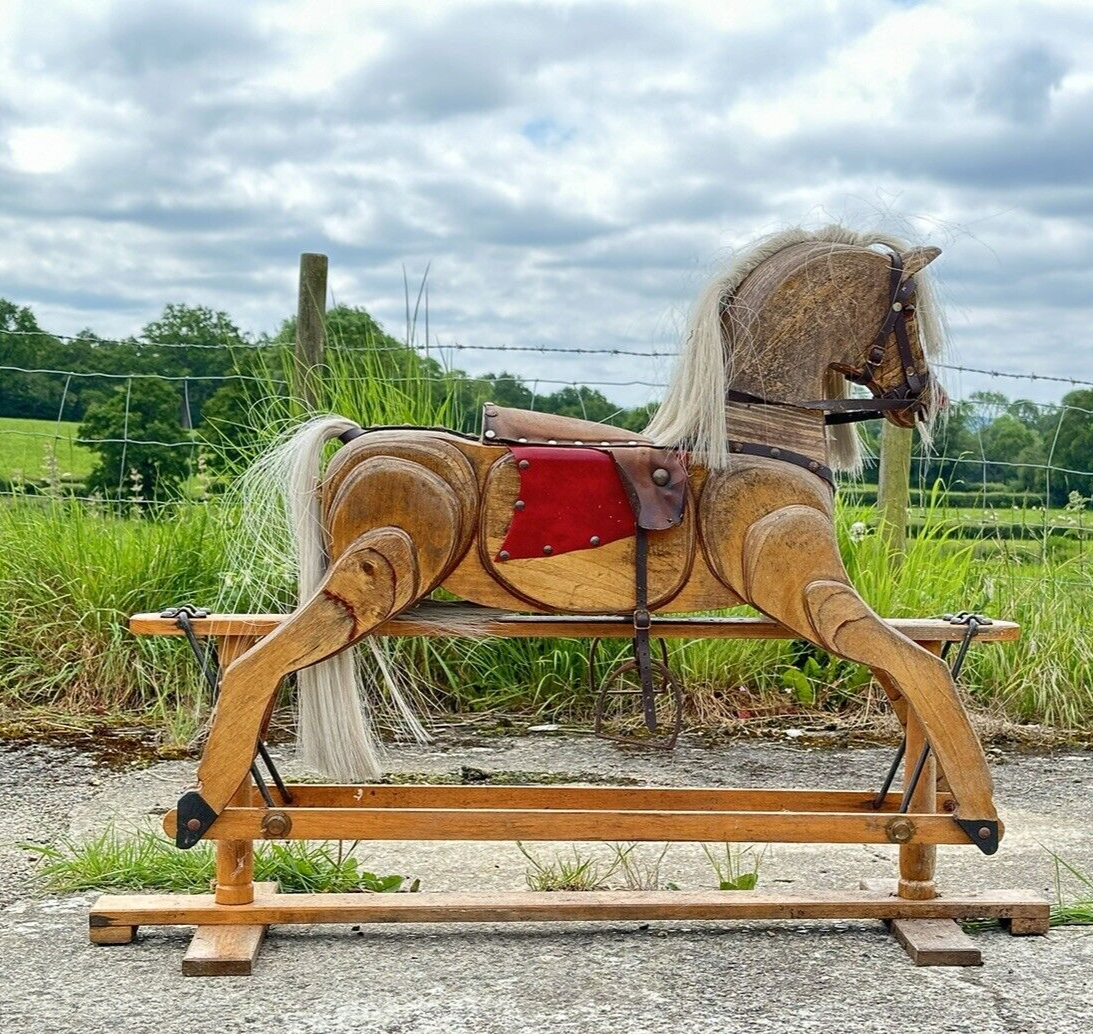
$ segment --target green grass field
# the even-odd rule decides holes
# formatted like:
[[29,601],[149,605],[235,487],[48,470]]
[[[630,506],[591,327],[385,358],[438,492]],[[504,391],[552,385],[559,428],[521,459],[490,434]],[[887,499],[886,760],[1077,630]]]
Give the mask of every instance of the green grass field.
[[50,456],[55,454],[57,475],[63,482],[82,481],[90,474],[96,458],[90,449],[72,442],[78,432],[79,423],[18,418],[0,417],[0,483],[41,482],[50,478]]

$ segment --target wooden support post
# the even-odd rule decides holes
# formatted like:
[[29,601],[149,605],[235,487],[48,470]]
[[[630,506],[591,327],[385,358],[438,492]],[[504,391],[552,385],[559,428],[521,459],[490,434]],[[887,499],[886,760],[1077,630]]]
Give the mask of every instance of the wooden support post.
[[317,407],[321,394],[320,371],[323,363],[328,265],[328,256],[312,253],[303,253],[300,258],[298,302],[295,347],[296,395],[310,410]]
[[[903,898],[918,900],[933,899],[937,894],[935,884],[936,844],[903,844],[899,850],[900,877],[897,894]],[[910,802],[910,813],[935,813],[937,809],[937,777],[936,762],[931,752],[927,758]],[[910,707],[907,714],[907,746],[904,763],[904,786],[909,784],[926,740],[922,726]]]
[[910,475],[913,434],[912,430],[899,427],[886,420],[883,424],[881,439],[878,496],[878,514],[881,532],[893,552],[902,553],[905,547],[910,491]]

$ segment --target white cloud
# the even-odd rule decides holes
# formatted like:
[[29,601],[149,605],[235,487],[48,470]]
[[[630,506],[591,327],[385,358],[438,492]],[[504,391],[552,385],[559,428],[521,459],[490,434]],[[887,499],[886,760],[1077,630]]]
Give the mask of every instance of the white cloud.
[[[1001,5],[984,0],[745,3],[350,3],[273,3],[28,3],[6,5],[0,43],[0,293],[35,307],[44,325],[66,332],[88,323],[104,333],[129,333],[174,299],[222,306],[253,330],[273,328],[293,306],[296,255],[303,250],[329,251],[339,300],[367,305],[394,329],[401,324],[403,264],[413,277],[432,262],[431,325],[444,341],[670,348],[683,310],[718,257],[760,232],[794,222],[902,220],[917,236],[940,244],[958,358],[969,365],[1035,369],[1093,380],[1093,185],[1093,10],[1078,0]],[[554,378],[634,379],[634,361],[594,357],[553,362],[535,355],[506,357],[507,368]],[[499,365],[490,354],[459,353],[459,364],[480,370]],[[611,393],[630,402],[658,394],[636,388]]]

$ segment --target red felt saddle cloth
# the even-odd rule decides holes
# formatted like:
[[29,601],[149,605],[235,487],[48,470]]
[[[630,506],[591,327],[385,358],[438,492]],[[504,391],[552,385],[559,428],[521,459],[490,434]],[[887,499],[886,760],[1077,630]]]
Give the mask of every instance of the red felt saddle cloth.
[[636,527],[633,504],[613,459],[608,453],[590,448],[535,446],[510,446],[520,477],[520,491],[506,535],[494,561],[555,555],[592,548],[635,535]]

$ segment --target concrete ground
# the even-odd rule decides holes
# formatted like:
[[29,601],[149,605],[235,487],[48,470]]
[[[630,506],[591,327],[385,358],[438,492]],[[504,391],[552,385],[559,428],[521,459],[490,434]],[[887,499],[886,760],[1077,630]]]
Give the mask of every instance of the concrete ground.
[[[106,821],[154,823],[192,776],[192,763],[163,763],[139,771],[110,771],[71,749],[12,745],[0,752],[0,789],[4,802],[0,850],[0,1030],[7,1032],[323,1032],[567,1032],[886,1031],[1067,1032],[1093,1029],[1093,928],[1056,929],[1046,938],[1016,938],[996,929],[975,933],[986,963],[980,969],[916,969],[878,922],[564,925],[276,928],[267,940],[252,978],[184,978],[179,974],[188,931],[146,928],[132,946],[94,947],[87,943],[86,912],[92,897],[35,897],[28,885],[30,864],[18,842],[85,834]],[[683,785],[772,785],[859,788],[875,785],[888,761],[887,749],[812,750],[791,744],[739,743],[715,750],[684,744],[671,756],[629,754],[588,737],[539,738],[452,739],[436,747],[394,750],[390,767],[395,771],[458,773],[463,765],[496,772],[558,772],[575,781],[624,779]],[[1010,754],[992,759],[1007,834],[999,854],[989,859],[968,848],[940,848],[939,882],[949,888],[1022,888],[1054,893],[1049,848],[1093,874],[1093,754],[1061,751],[1050,755]],[[513,844],[363,844],[362,857],[374,871],[410,873],[428,890],[523,889],[526,863]],[[761,864],[762,888],[857,887],[859,879],[893,876],[895,848],[778,846]],[[673,845],[663,864],[665,877],[685,888],[710,887],[712,872],[698,845]],[[547,859],[564,845],[534,845],[535,854]]]

